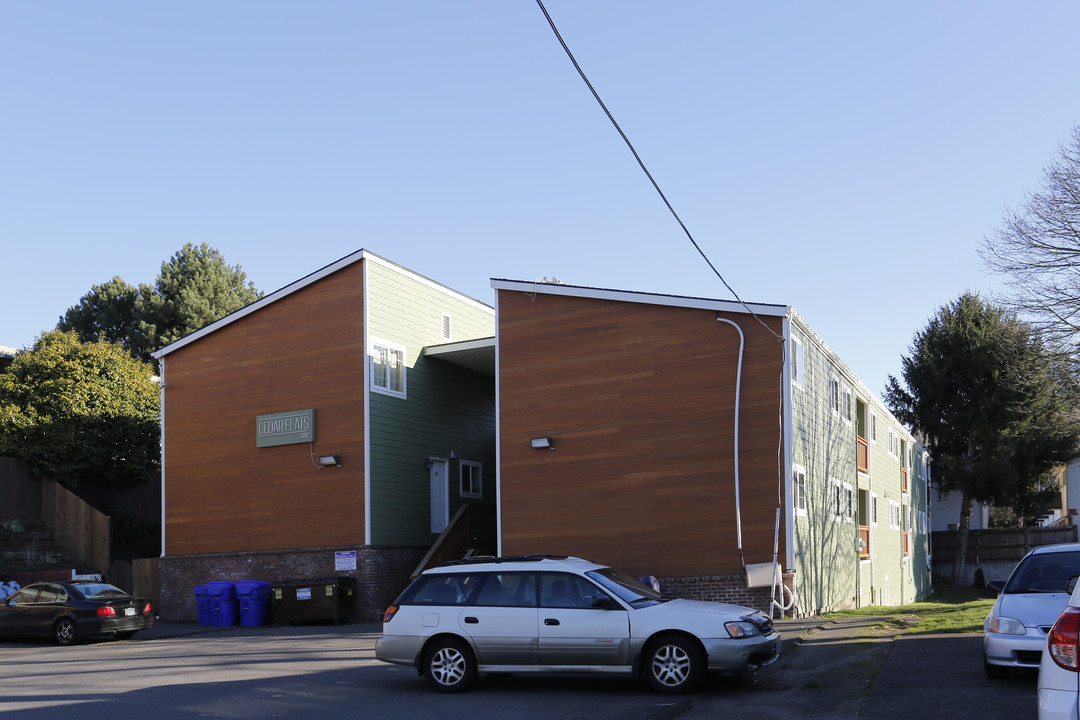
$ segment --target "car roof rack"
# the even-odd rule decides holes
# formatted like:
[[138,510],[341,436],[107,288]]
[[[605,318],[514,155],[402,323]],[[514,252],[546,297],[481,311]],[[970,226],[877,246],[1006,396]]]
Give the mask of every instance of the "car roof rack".
[[547,559],[562,560],[568,559],[570,556],[551,554],[527,554],[516,556],[499,556],[477,555],[471,556],[457,560],[446,561],[438,565],[438,567],[444,567],[462,565],[517,562],[536,562]]

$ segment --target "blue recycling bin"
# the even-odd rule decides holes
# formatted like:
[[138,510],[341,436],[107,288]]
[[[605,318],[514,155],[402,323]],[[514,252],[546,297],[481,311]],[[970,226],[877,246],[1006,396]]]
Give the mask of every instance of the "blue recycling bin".
[[197,585],[194,589],[196,599],[197,613],[197,621],[199,626],[211,626],[211,602],[209,594],[209,588],[205,585]]
[[260,581],[237,581],[235,585],[235,591],[239,608],[239,620],[241,626],[252,627],[265,625],[267,621],[270,594],[268,582]]
[[236,598],[235,583],[231,581],[215,581],[206,584],[210,599],[211,625],[218,627],[230,627],[238,624],[239,616],[239,610]]

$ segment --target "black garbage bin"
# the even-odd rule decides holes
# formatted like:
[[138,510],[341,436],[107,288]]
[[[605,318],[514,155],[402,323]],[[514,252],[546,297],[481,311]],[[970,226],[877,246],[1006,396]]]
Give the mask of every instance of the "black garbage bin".
[[336,623],[348,623],[352,621],[355,580],[350,577],[332,577],[328,578],[291,580],[272,583],[270,591],[271,612],[274,624],[292,624],[304,622],[329,621]]

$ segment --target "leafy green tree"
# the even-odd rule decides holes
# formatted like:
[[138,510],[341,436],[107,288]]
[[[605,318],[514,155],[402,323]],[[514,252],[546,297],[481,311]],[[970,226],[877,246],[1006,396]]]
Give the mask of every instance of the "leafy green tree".
[[1013,508],[1023,517],[1030,516],[1055,486],[1051,470],[1077,456],[1080,425],[1077,415],[1080,398],[1069,362],[1046,349],[1031,328],[1003,309],[990,305],[971,292],[939,310],[924,329],[916,334],[908,357],[902,357],[903,387],[893,375],[888,377],[885,400],[896,416],[914,429],[929,443],[933,459],[935,484],[940,489],[961,494],[961,513],[958,525],[958,551],[953,570],[954,581],[962,577],[973,500]]
[[187,335],[261,298],[263,294],[255,288],[254,284],[246,281],[246,275],[239,266],[229,266],[219,251],[205,243],[197,247],[189,242],[168,261],[163,264],[152,293],[141,298],[138,305],[141,321],[140,327],[149,340],[150,350],[155,350]]
[[145,355],[146,338],[139,328],[140,324],[139,307],[140,297],[150,295],[152,287],[145,285],[135,288],[117,276],[109,282],[92,286],[91,290],[81,298],[78,304],[69,308],[58,322],[57,329],[63,331],[74,331],[83,342],[93,342],[101,339],[120,343],[135,355]]
[[0,455],[23,459],[37,474],[49,476],[71,489],[81,484],[126,488],[145,481],[159,472],[159,389],[150,364],[134,358],[121,344],[101,340],[84,344],[74,331],[52,331],[39,337],[33,347],[18,354],[6,373],[0,374]]

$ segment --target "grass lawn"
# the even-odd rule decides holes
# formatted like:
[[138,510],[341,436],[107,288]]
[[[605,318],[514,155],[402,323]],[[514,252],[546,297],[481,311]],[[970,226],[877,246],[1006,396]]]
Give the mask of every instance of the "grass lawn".
[[882,618],[882,631],[894,630],[898,633],[982,633],[983,623],[995,599],[988,591],[979,591],[972,588],[949,587],[936,590],[929,600],[892,608],[877,606],[827,613],[822,617],[831,618],[877,616]]

